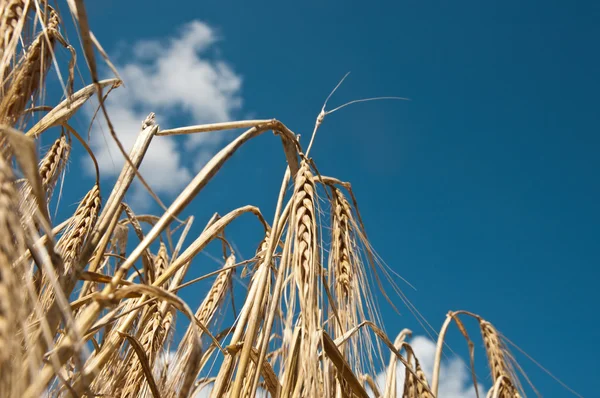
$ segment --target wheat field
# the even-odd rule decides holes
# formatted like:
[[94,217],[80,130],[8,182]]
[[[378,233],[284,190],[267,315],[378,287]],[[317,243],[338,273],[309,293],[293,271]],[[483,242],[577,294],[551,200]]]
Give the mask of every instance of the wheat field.
[[[297,134],[277,119],[230,122],[162,130],[159,126],[160,115],[151,114],[142,121],[132,150],[120,149],[126,161],[116,182],[108,189],[100,190],[100,173],[69,218],[54,220],[50,204],[65,173],[74,148],[83,149],[94,163],[94,154],[81,131],[70,121],[93,101],[98,105],[96,116],[111,122],[102,101],[121,85],[120,77],[91,31],[83,0],[63,2],[70,15],[62,15],[45,0],[3,0],[0,6],[0,74],[3,80],[0,101],[0,230],[0,397],[192,397],[204,390],[213,397],[395,397],[416,398],[437,397],[446,331],[455,326],[473,349],[464,321],[478,324],[485,353],[471,351],[465,362],[473,367],[472,355],[485,355],[490,366],[489,391],[478,391],[479,396],[510,398],[525,396],[518,367],[502,335],[484,317],[465,311],[450,311],[439,331],[433,376],[428,379],[407,339],[410,330],[388,337],[374,295],[383,295],[392,303],[400,302],[399,296],[376,291],[382,279],[393,282],[390,272],[370,245],[351,184],[323,174],[310,156],[311,143],[304,149]],[[187,236],[193,219],[177,218],[209,183],[219,179],[219,170],[244,144],[265,132],[281,142],[287,165],[272,209],[260,209],[248,203],[225,214],[214,214],[198,237]],[[245,130],[215,155],[169,205],[155,215],[138,215],[124,199],[134,180],[145,183],[138,169],[147,151],[163,135],[214,134],[233,129]],[[243,215],[253,216],[262,227],[262,234],[246,238],[257,242],[254,258],[240,262],[228,238],[228,227]],[[187,276],[191,263],[211,242],[222,245],[222,268],[193,281]],[[213,282],[197,309],[191,307],[178,295],[179,290],[202,279]],[[236,274],[248,283],[231,326],[219,321],[232,315],[227,300]],[[54,68],[65,82],[62,102],[45,103],[46,78]],[[74,17],[81,44],[65,40],[63,21]],[[84,59],[91,79],[76,90],[76,67]],[[383,387],[374,383],[379,364],[386,364],[387,381]],[[104,81],[97,77],[100,62],[115,75]],[[315,125],[313,136],[328,113],[324,107]],[[41,152],[41,136],[54,143]],[[396,372],[405,372],[403,386],[397,383]],[[118,132],[110,131],[112,138],[118,141]],[[183,337],[174,340],[176,328]]]

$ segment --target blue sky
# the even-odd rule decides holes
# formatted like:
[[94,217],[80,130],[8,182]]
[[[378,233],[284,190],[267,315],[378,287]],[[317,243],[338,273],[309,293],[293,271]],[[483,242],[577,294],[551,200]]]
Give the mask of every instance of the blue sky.
[[[387,263],[418,289],[403,288],[419,310],[437,329],[448,310],[464,309],[479,313],[519,346],[583,396],[593,396],[591,381],[599,369],[595,358],[600,354],[596,337],[598,301],[600,201],[598,148],[600,60],[596,50],[600,31],[600,4],[593,2],[434,2],[322,2],[305,1],[296,6],[289,2],[190,1],[168,6],[162,1],[128,1],[87,2],[92,29],[120,69],[134,94],[122,94],[113,107],[123,111],[123,126],[139,125],[138,116],[156,110],[159,124],[169,127],[210,122],[223,118],[277,118],[301,135],[305,147],[324,98],[346,72],[353,72],[331,100],[332,107],[353,99],[384,95],[409,97],[411,101],[372,102],[353,106],[326,117],[311,154],[322,173],[352,182],[372,244]],[[223,213],[249,202],[271,212],[285,164],[279,141],[266,135],[241,150],[185,214],[197,214],[198,229],[215,210]],[[171,162],[157,186],[164,201],[169,203],[182,175],[190,176],[211,150],[226,142],[229,135],[207,141],[164,141],[152,164],[161,166],[161,151],[181,156]],[[522,356],[517,357],[544,397],[572,396]],[[393,336],[406,326],[423,335],[410,313],[401,307],[401,317],[382,304],[387,331]],[[209,29],[210,38],[193,43],[201,52],[170,51],[190,30],[192,20]],[[180,78],[193,77],[177,91],[160,90],[166,70],[181,70]],[[185,66],[210,68],[214,75],[204,86],[195,84],[200,70],[184,70]],[[467,358],[467,348],[454,331],[449,338],[453,348]],[[86,186],[63,193],[69,204],[81,197]],[[147,72],[157,86],[136,86],[135,79]],[[232,234],[257,233],[256,225],[234,227]],[[238,237],[241,253],[250,258],[252,243]],[[479,336],[475,334],[480,366],[486,360]],[[202,292],[190,291],[185,298],[198,301]],[[206,96],[218,85],[218,102]],[[134,55],[134,48],[144,48],[143,54]]]

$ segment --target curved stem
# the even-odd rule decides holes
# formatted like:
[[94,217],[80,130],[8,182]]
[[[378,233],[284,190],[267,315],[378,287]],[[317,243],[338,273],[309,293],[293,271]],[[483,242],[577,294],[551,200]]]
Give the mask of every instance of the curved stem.
[[461,314],[471,316],[477,319],[481,318],[477,315],[467,311],[450,311],[447,315],[446,319],[443,324],[439,334],[437,343],[436,348],[433,373],[432,377],[431,390],[433,393],[433,395],[437,397],[439,381],[439,376],[442,352],[446,333],[449,326],[454,317]]

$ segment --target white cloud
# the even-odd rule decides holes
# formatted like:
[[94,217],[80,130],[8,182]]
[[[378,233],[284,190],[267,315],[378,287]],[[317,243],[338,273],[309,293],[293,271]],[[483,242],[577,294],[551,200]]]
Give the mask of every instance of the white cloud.
[[[475,398],[476,394],[473,385],[470,370],[465,362],[456,356],[453,356],[448,359],[443,360],[440,369],[440,376],[438,397],[442,398]],[[427,377],[427,379],[431,384],[436,346],[434,342],[427,338],[422,336],[417,336],[409,341]],[[398,396],[401,396],[404,383],[405,374],[405,369],[403,365],[399,364],[397,370],[397,390]],[[376,377],[376,382],[381,392],[384,393],[386,376],[383,371]],[[480,396],[485,396],[485,391],[480,383],[478,386]]]
[[[217,40],[214,30],[203,22],[193,21],[182,26],[178,35],[166,40],[146,40],[135,43],[128,47],[130,53],[126,59],[116,65],[126,85],[110,93],[106,103],[108,112],[119,139],[127,151],[131,148],[140,130],[142,122],[150,112],[155,112],[158,123],[164,128],[169,127],[169,118],[182,114],[188,117],[192,124],[210,123],[231,120],[232,113],[241,108],[242,101],[239,94],[242,80],[228,64],[209,55],[208,51],[213,47]],[[158,194],[172,194],[178,192],[191,180],[193,171],[199,169],[222,144],[226,136],[218,132],[178,138],[172,137],[155,137],[142,163],[140,171],[153,190]],[[114,177],[119,173],[124,163],[122,156],[103,122],[96,122],[91,137],[91,145],[95,152],[103,177]],[[138,183],[130,200],[138,205],[150,198]],[[87,171],[93,173],[92,163],[86,161]]]
[[196,394],[192,397],[195,398],[207,398],[209,397],[212,390],[212,385],[209,385],[196,392]]

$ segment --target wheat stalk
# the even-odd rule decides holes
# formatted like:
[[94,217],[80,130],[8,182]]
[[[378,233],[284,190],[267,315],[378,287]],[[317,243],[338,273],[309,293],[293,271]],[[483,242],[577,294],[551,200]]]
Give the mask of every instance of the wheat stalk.
[[[165,396],[176,396],[175,394],[183,388],[188,389],[185,385],[186,368],[192,370],[188,371],[194,374],[194,380],[199,371],[199,363],[194,363],[190,361],[193,354],[194,338],[191,328],[189,328],[182,340],[176,352],[174,363],[177,365],[171,369],[165,387]],[[224,299],[229,288],[233,271],[230,267],[235,263],[235,257],[232,253],[227,259],[223,267],[224,269],[217,277],[198,309],[195,315],[196,319],[201,323],[208,326],[214,315]]]
[[[99,81],[94,51],[107,57],[92,32],[83,0],[68,1],[93,82],[73,94],[74,50],[60,33],[59,14],[43,0],[7,0],[0,3],[0,75],[2,79],[0,107],[0,273],[0,396],[37,398],[46,391],[53,396],[189,397],[213,382],[212,397],[256,397],[262,388],[270,397],[367,398],[368,385],[377,397],[431,398],[437,395],[442,349],[447,326],[453,321],[472,345],[458,316],[469,315],[478,320],[494,382],[489,396],[519,398],[524,392],[512,366],[517,366],[496,329],[479,316],[462,311],[450,313],[440,332],[430,389],[421,365],[402,334],[393,344],[381,328],[382,321],[371,290],[374,281],[382,289],[376,269],[383,267],[369,241],[351,185],[321,174],[316,161],[308,157],[323,117],[358,101],[351,101],[328,112],[324,104],[305,152],[298,136],[277,119],[235,121],[161,130],[152,112],[143,122],[131,151],[126,154],[110,122],[109,129],[126,162],[104,205],[100,196],[100,172],[92,150],[68,123],[95,94],[100,101],[101,116],[110,120],[104,101],[120,83],[119,78]],[[243,145],[269,130],[281,139],[287,166],[270,226],[256,206],[246,205],[211,218],[203,232],[190,243],[185,240],[194,220],[203,216],[195,210],[184,222],[178,218]],[[247,128],[213,157],[167,207],[154,195],[162,210],[156,215],[137,215],[124,201],[136,176],[148,190],[139,168],[155,136],[207,134],[238,128]],[[67,220],[52,221],[48,209],[58,180],[65,172],[71,149],[71,136],[79,139],[96,165],[96,182]],[[236,265],[232,247],[225,239],[231,224],[244,214],[254,214],[265,231],[251,237],[260,243],[254,257]],[[73,53],[68,63],[69,78],[62,102],[54,105],[35,106],[46,89],[46,74],[53,63],[60,79],[61,54],[53,52],[57,42]],[[224,242],[224,268],[191,281],[184,280],[197,257],[216,239]],[[182,288],[213,275],[217,276],[195,314],[178,294]],[[35,149],[41,135],[56,127],[63,131],[38,164]],[[378,392],[373,378],[389,352],[388,377],[383,395]],[[234,269],[247,263],[251,276],[248,285],[233,286]],[[244,300],[239,313],[232,314],[224,302],[228,294]],[[177,310],[191,321],[188,329],[178,334]],[[398,361],[405,366],[405,385],[395,385]],[[321,192],[327,196],[331,211],[330,218],[321,216],[329,207],[320,207]],[[32,145],[26,158],[18,151],[20,141]],[[30,115],[46,112],[30,126]],[[24,135],[7,126],[29,128]],[[169,354],[172,343],[178,343],[174,356]],[[406,299],[391,280],[402,301]],[[14,181],[20,171],[26,178]]]
[[0,396],[10,397],[17,396],[23,392],[25,386],[22,382],[21,365],[23,358],[22,344],[20,336],[20,324],[27,315],[27,310],[24,305],[26,300],[23,294],[22,283],[22,269],[15,262],[25,248],[25,233],[20,222],[17,198],[17,193],[14,186],[14,178],[11,170],[4,160],[0,157],[0,348],[0,370]]
[[[147,319],[142,323],[143,327],[140,333],[140,344],[147,356],[149,368],[153,367],[158,353],[164,342],[168,331],[170,327],[170,321],[165,318],[172,318],[172,312],[168,311],[165,317],[161,312],[159,304],[152,304],[145,316]],[[127,366],[122,368],[126,372],[123,390],[120,395],[123,397],[136,397],[139,391],[145,389],[147,385],[144,375],[141,359],[132,355]],[[161,242],[160,248],[154,260],[154,265],[157,275],[160,275],[166,268],[168,264],[168,256],[166,246]]]

